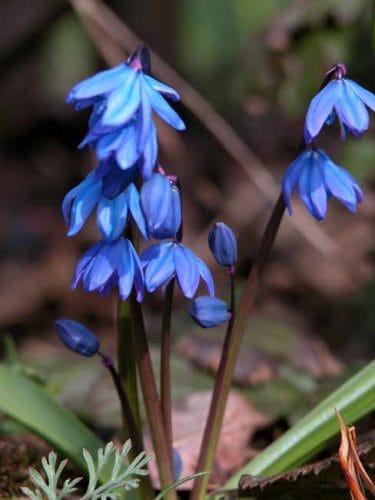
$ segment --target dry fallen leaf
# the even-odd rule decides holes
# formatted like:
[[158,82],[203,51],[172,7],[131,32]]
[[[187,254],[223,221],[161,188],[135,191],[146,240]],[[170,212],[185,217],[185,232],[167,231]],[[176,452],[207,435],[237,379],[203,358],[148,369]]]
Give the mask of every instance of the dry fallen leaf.
[[[226,480],[232,472],[236,470],[248,460],[254,453],[249,444],[252,436],[256,430],[268,424],[269,419],[252,406],[242,395],[235,391],[231,391],[228,398],[223,424],[219,439],[214,466],[210,479],[209,488],[216,488]],[[211,398],[211,391],[201,391],[193,393],[177,402],[172,408],[173,432],[173,447],[178,450],[181,457],[183,466],[181,476],[182,478],[195,473],[205,422],[207,416]],[[151,474],[154,482],[157,483],[157,476],[156,467],[154,462],[151,466]],[[183,484],[183,489],[191,489],[192,481]]]

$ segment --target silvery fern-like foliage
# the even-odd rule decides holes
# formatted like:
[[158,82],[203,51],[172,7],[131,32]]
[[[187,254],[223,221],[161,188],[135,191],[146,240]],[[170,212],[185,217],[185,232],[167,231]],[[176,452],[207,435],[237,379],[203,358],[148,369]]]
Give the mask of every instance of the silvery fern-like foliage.
[[[123,490],[128,491],[138,487],[140,479],[133,476],[144,476],[148,474],[147,466],[154,456],[145,452],[140,453],[132,462],[126,463],[127,456],[131,448],[131,443],[129,439],[121,449],[117,449],[111,441],[105,447],[98,450],[96,463],[88,450],[83,449],[83,455],[87,465],[89,483],[85,493],[79,499],[84,500],[115,500],[123,495]],[[45,477],[33,468],[29,469],[30,479],[35,486],[35,490],[25,487],[20,488],[24,495],[32,500],[59,500],[70,497],[76,489],[76,485],[80,482],[82,478],[68,479],[64,482],[62,488],[58,489],[58,482],[67,462],[65,459],[57,465],[57,455],[52,451],[47,458],[43,457],[42,464],[45,473]],[[106,468],[109,478],[103,485],[99,483],[100,476]]]

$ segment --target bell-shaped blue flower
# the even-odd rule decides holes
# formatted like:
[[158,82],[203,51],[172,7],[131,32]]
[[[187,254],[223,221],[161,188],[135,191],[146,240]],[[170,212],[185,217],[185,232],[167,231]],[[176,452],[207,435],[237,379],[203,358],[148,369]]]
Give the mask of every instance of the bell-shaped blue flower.
[[65,221],[69,225],[68,236],[76,235],[96,206],[97,210],[97,223],[103,237],[108,240],[116,240],[121,236],[125,229],[127,223],[129,212],[136,222],[143,236],[148,238],[146,224],[140,204],[139,193],[133,183],[129,184],[124,191],[113,198],[106,197],[101,194],[102,182],[94,180],[94,175],[92,171],[80,184],[67,193],[63,201],[62,207]]
[[176,101],[179,100],[179,95],[171,88],[146,74],[145,61],[148,57],[148,49],[142,45],[128,58],[127,62],[122,63],[111,69],[100,72],[76,85],[70,92],[67,98],[67,102],[73,102],[81,107],[92,105],[97,106],[94,117],[95,125],[93,132],[97,134],[104,134],[122,127],[127,124],[138,115],[137,124],[137,136],[141,142],[146,140],[152,121],[152,111],[156,112],[166,123],[179,130],[183,130],[185,126],[182,120],[162,96],[164,95]]
[[145,216],[149,233],[156,239],[165,239],[174,238],[181,225],[181,205],[179,189],[171,184],[170,180],[164,175],[160,173],[154,173],[149,181],[145,182],[142,187],[140,196],[142,208]]
[[86,251],[79,261],[77,265],[71,287],[75,289],[81,281],[83,288],[87,291],[97,291],[103,295],[107,295],[111,291],[113,287],[117,285],[122,299],[126,301],[134,285],[138,302],[142,301],[144,292],[144,277],[141,263],[135,249],[130,241],[125,238],[120,238],[115,241],[110,241],[102,240],[95,244]]
[[225,301],[222,300],[215,297],[207,296],[201,296],[194,299],[189,309],[189,313],[196,323],[197,323],[204,328],[213,328],[223,323],[229,319],[229,314],[228,307]]
[[187,298],[192,298],[196,293],[201,277],[205,282],[210,295],[214,295],[214,286],[211,274],[205,263],[200,259],[188,248],[179,242],[167,241],[152,245],[143,252],[140,258],[144,268],[145,286],[149,292],[155,291],[158,287],[167,283],[175,277],[182,292]]
[[54,322],[59,338],[66,347],[75,352],[81,355],[89,357],[93,356],[97,353],[100,346],[99,340],[97,338],[90,330],[80,323],[70,319],[62,318]]
[[208,237],[208,243],[211,251],[218,264],[225,267],[230,267],[234,265],[237,259],[237,244],[235,236],[232,230],[223,222],[217,222],[210,231]]
[[375,95],[351,80],[343,78],[335,78],[328,83],[312,100],[307,111],[304,136],[307,143],[310,143],[318,134],[325,123],[329,124],[333,122],[336,115],[340,124],[341,136],[344,139],[347,131],[351,132],[354,136],[358,136],[368,129],[369,123],[369,115],[366,106],[375,111]]
[[292,209],[290,200],[293,189],[296,187],[301,198],[306,207],[309,211],[317,220],[321,220],[325,218],[327,209],[327,201],[332,196],[336,198],[348,208],[352,212],[356,212],[356,204],[362,202],[363,198],[363,194],[359,186],[356,181],[348,171],[333,163],[332,161],[324,151],[319,149],[306,149],[299,154],[289,166],[283,178],[282,184],[284,197],[290,216],[292,213]]

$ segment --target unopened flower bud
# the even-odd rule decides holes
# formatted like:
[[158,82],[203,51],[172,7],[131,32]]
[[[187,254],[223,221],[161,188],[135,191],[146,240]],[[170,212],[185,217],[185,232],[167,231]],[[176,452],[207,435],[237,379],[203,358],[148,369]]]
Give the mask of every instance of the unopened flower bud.
[[81,355],[89,357],[94,356],[97,352],[100,346],[99,340],[97,338],[92,332],[79,322],[65,318],[58,320],[54,323],[59,337],[64,345],[71,350]]
[[211,328],[215,327],[229,319],[229,314],[226,302],[215,297],[207,296],[200,296],[193,301],[190,307],[189,312],[194,321],[204,328]]
[[208,236],[208,243],[211,251],[218,264],[225,267],[230,267],[234,265],[237,259],[237,243],[233,232],[224,222],[218,222],[212,228]]

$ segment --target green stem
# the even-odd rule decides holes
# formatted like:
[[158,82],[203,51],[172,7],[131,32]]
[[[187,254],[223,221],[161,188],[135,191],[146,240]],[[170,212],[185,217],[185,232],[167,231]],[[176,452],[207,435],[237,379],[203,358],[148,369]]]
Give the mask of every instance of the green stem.
[[175,281],[173,278],[166,288],[163,307],[162,325],[161,334],[161,361],[160,380],[161,402],[161,406],[167,441],[169,455],[172,457],[173,437],[172,427],[171,394],[170,352],[171,340],[171,319],[174,288]]
[[[137,301],[133,292],[130,298],[130,302],[132,317],[132,323],[134,327],[135,350],[136,358],[144,402],[154,450],[158,467],[161,489],[165,488],[174,482],[172,471],[172,456],[169,454],[161,407],[156,386],[145,328],[141,305]],[[170,491],[165,498],[172,500],[176,500],[176,492]]]
[[[123,417],[126,421],[126,426],[131,437],[132,447],[129,454],[133,460],[145,450],[142,434],[138,426],[127,395],[124,389],[120,375],[114,366],[112,358],[100,352],[98,352],[104,366],[108,369],[113,381],[120,401]],[[146,476],[142,478],[138,491],[140,500],[151,500],[154,495],[150,476]]]
[[[216,375],[214,388],[203,438],[202,445],[197,467],[197,471],[210,471],[213,465],[215,453],[222,424],[227,399],[231,385],[234,368],[250,310],[254,302],[258,288],[259,279],[271,250],[285,210],[285,204],[281,193],[276,203],[264,232],[256,258],[251,269],[236,312],[229,323],[223,346],[219,367]],[[195,482],[191,496],[191,500],[201,500],[204,496],[208,487],[209,476],[205,475],[198,478]]]
[[[141,422],[139,405],[136,361],[135,357],[134,337],[132,325],[130,307],[128,302],[124,302],[119,297],[118,304],[118,367],[119,375],[130,403],[130,406],[139,430],[141,427]],[[132,436],[127,436],[126,421],[123,420],[123,431],[125,439]]]

